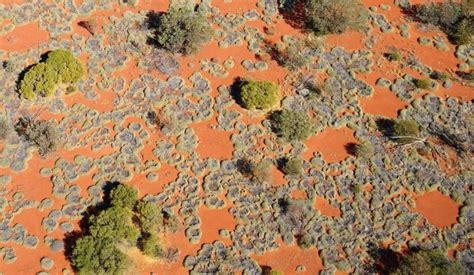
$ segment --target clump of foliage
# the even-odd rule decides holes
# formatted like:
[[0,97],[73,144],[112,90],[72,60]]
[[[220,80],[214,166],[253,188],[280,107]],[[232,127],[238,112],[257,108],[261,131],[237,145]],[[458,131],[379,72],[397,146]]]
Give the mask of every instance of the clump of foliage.
[[398,61],[400,61],[402,57],[401,57],[400,53],[396,51],[392,51],[392,52],[385,53],[384,55],[387,59],[387,60],[395,62]]
[[437,80],[441,81],[445,81],[449,79],[450,76],[449,75],[447,72],[438,72],[436,71],[432,73],[431,78]]
[[420,89],[427,90],[431,89],[432,88],[432,84],[431,80],[427,79],[415,79],[413,83],[414,83],[415,87]]
[[283,165],[282,170],[286,175],[300,175],[303,171],[303,161],[301,158],[297,157],[292,157],[294,158],[287,159]]
[[252,178],[260,182],[264,182],[269,180],[271,177],[271,163],[268,161],[263,161],[259,163],[254,165],[251,172]]
[[40,156],[45,157],[50,153],[55,151],[59,145],[61,137],[60,132],[57,126],[53,121],[41,120],[35,120],[31,118],[26,117],[24,118],[20,118],[15,127],[16,132],[29,143],[37,147],[39,152]]
[[438,26],[442,31],[446,33],[452,42],[458,45],[471,43],[473,41],[474,27],[474,17],[470,11],[469,1],[456,2],[450,1],[442,3],[431,3],[424,5],[415,6],[413,10],[416,19],[422,22]]
[[4,140],[5,139],[9,136],[12,131],[12,128],[10,124],[6,118],[0,117],[0,140]]
[[354,152],[353,152],[356,157],[361,158],[367,159],[373,156],[375,152],[373,145],[369,141],[365,141],[363,142],[355,145],[353,149]]
[[138,246],[144,254],[153,257],[162,257],[163,253],[157,234],[166,226],[164,216],[158,206],[154,203],[142,201],[137,199],[137,190],[133,187],[121,184],[117,184],[110,192],[104,208],[89,217],[86,222],[87,226],[87,230],[83,236],[76,240],[70,258],[72,264],[80,274],[122,274],[129,265],[131,261],[126,254],[127,249],[134,246]]
[[399,119],[394,122],[393,127],[393,134],[392,138],[396,140],[396,142],[403,144],[407,144],[412,142],[418,139],[420,132],[420,128],[417,122],[413,120],[412,120]]
[[369,18],[367,9],[364,6],[359,0],[303,0],[304,2],[305,24],[307,28],[317,35],[323,35],[335,33],[337,34],[342,33],[348,30],[353,30],[358,31],[364,28],[367,24]]
[[252,110],[257,109],[261,109],[263,110],[271,108],[278,104],[280,97],[280,93],[278,85],[272,82],[268,81],[244,80],[240,85],[240,99],[243,107]]
[[207,19],[203,14],[194,11],[185,7],[177,7],[171,8],[168,12],[158,13],[150,13],[148,16],[148,26],[154,30],[153,42],[159,47],[175,53],[179,53],[187,55],[195,53],[199,51],[204,43],[209,42],[213,36],[213,30]]
[[80,80],[84,73],[84,69],[80,60],[73,56],[73,54],[66,50],[60,49],[48,53],[47,56],[46,61],[36,64],[27,70],[19,84],[19,94],[26,99],[33,99],[37,97],[37,95],[48,97],[54,94],[59,84],[66,84],[75,83]]
[[283,51],[278,53],[276,57],[278,64],[287,68],[291,71],[295,71],[299,69],[308,65],[311,61],[310,57],[304,53],[304,47],[303,43],[299,42],[300,43],[294,43],[286,47]]
[[285,109],[284,110],[276,112],[272,115],[273,124],[274,130],[277,135],[285,140],[290,142],[297,141],[303,141],[307,139],[311,134],[313,132],[313,128],[311,124],[311,121],[307,113],[302,111],[296,111]]
[[397,275],[400,274],[464,274],[463,268],[460,263],[450,261],[441,251],[437,250],[420,250],[418,251],[414,251],[402,256],[398,265],[394,270],[390,271],[389,274]]

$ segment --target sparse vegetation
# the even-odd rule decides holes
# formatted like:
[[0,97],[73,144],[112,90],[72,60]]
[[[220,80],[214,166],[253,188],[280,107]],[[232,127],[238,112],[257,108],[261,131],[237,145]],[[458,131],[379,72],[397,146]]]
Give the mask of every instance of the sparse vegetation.
[[441,81],[445,81],[449,79],[450,77],[450,75],[446,72],[439,72],[435,71],[431,76],[431,78],[437,80]]
[[279,102],[280,98],[280,93],[279,89],[277,85],[269,81],[245,80],[240,84],[240,99],[242,104],[244,108],[251,110],[257,109],[264,110],[269,109],[276,106]]
[[184,7],[177,7],[175,8],[171,8],[168,12],[158,13],[150,13],[148,16],[148,26],[154,31],[153,42],[159,47],[174,53],[180,53],[186,55],[192,54],[197,52],[201,49],[202,45],[210,41],[213,36],[213,30],[206,17],[200,13]]
[[473,41],[474,27],[474,17],[470,11],[469,1],[456,2],[452,1],[448,1],[441,3],[431,3],[424,5],[418,5],[413,8],[413,12],[416,19],[422,22],[438,26],[442,31],[446,33],[453,43],[458,44],[458,45],[471,43]]
[[407,144],[412,142],[416,140],[419,136],[420,132],[418,123],[416,121],[412,120],[399,119],[394,122],[393,129],[393,134],[392,138],[397,142],[403,144]]
[[263,161],[259,163],[254,165],[252,168],[252,177],[256,180],[260,182],[264,182],[269,180],[271,177],[271,163],[268,161]]
[[304,112],[300,111],[294,111],[285,109],[281,111],[275,112],[272,116],[275,131],[277,135],[285,140],[290,142],[297,141],[303,141],[307,139],[311,134],[313,130],[309,116]]
[[304,0],[306,27],[308,29],[317,35],[324,35],[334,33],[342,33],[348,30],[353,30],[358,31],[363,29],[367,25],[368,19],[368,11],[359,0]]
[[0,140],[4,140],[5,139],[9,136],[12,131],[12,128],[10,124],[6,118],[0,117]]
[[52,96],[55,92],[59,84],[69,84],[78,82],[84,73],[84,69],[81,61],[74,57],[72,53],[66,50],[60,49],[48,53],[46,61],[34,65],[26,71],[19,84],[19,92],[22,97],[26,99],[35,99],[38,95],[46,97]]
[[36,120],[26,117],[24,118],[20,118],[15,127],[16,132],[29,143],[37,147],[39,152],[40,156],[45,157],[50,153],[56,150],[60,143],[61,135],[59,130],[57,126],[53,121],[41,120]]
[[291,176],[300,175],[303,171],[303,161],[301,158],[297,157],[293,157],[286,160],[282,168],[282,171],[287,175],[293,175]]
[[304,52],[304,44],[300,42],[298,43],[294,43],[288,46],[281,52],[277,56],[277,62],[282,66],[286,67],[291,71],[295,71],[299,69],[308,65],[311,61],[310,57]]

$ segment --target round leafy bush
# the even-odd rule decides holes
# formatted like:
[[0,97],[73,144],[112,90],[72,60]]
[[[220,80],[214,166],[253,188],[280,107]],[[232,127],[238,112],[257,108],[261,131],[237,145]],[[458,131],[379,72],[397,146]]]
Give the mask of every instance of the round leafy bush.
[[310,119],[306,112],[298,111],[294,111],[286,109],[278,112],[275,112],[272,116],[273,124],[275,132],[278,136],[290,142],[297,141],[304,141],[312,134],[313,130]]
[[305,9],[306,27],[317,35],[323,35],[335,33],[342,33],[348,30],[360,30],[366,26],[368,21],[368,12],[364,5],[358,0],[305,0]]
[[240,89],[240,96],[243,107],[251,110],[256,109],[263,109],[263,110],[271,108],[277,105],[280,99],[280,92],[278,87],[276,84],[269,81],[264,81],[246,80],[241,84]]
[[48,97],[53,95],[57,88],[58,84],[65,84],[74,83],[80,80],[84,73],[84,69],[80,60],[73,56],[73,54],[66,50],[61,49],[48,52],[46,61],[34,65],[29,69],[25,73],[19,84],[19,94],[26,99],[35,99],[37,95]]
[[159,47],[170,51],[174,53],[179,53],[187,55],[195,53],[199,51],[204,43],[209,42],[212,38],[213,34],[213,30],[206,17],[200,13],[184,7],[177,8],[171,8],[168,12],[158,13],[152,13],[148,15],[148,26],[154,30],[153,42]]
[[48,53],[46,63],[56,69],[59,75],[59,81],[62,83],[75,83],[80,80],[84,73],[84,69],[82,64],[80,60],[75,57],[71,52],[63,49],[58,49],[60,50],[55,50]]
[[303,161],[301,158],[298,157],[287,159],[282,168],[282,170],[286,175],[300,175],[303,171]]
[[453,262],[448,259],[441,251],[437,250],[419,250],[403,255],[400,260],[398,265],[392,270],[388,273],[393,275],[404,274],[464,274],[462,266],[459,262]]
[[124,207],[132,210],[137,202],[138,193],[136,189],[134,187],[123,184],[118,184],[110,193],[110,199],[111,205],[115,206]]
[[417,79],[413,81],[416,88],[422,89],[426,90],[431,89],[433,84],[431,80],[427,79]]

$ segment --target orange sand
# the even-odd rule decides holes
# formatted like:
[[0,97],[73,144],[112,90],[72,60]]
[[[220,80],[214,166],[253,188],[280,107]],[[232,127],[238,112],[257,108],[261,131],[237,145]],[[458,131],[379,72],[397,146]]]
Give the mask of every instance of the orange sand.
[[451,225],[456,223],[460,205],[455,202],[449,197],[444,195],[438,191],[434,191],[432,192],[428,192],[422,195],[415,198],[416,204],[415,211],[423,215],[428,221],[430,223],[438,227],[447,227]]

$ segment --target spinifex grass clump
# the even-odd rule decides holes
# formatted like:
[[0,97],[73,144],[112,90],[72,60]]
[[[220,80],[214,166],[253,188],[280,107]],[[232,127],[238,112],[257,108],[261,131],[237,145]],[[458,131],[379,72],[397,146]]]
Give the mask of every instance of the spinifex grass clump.
[[399,119],[394,122],[393,127],[393,133],[392,138],[397,142],[402,144],[406,144],[411,143],[418,139],[419,139],[420,131],[418,123],[416,121],[412,120]]
[[84,69],[80,60],[75,57],[72,53],[66,50],[60,49],[49,52],[45,61],[34,65],[26,71],[19,84],[19,94],[26,99],[35,99],[38,95],[46,97],[53,95],[60,84],[72,84],[78,82],[84,73]]

